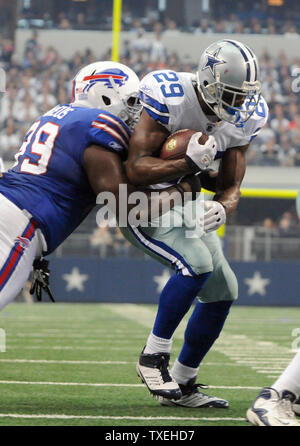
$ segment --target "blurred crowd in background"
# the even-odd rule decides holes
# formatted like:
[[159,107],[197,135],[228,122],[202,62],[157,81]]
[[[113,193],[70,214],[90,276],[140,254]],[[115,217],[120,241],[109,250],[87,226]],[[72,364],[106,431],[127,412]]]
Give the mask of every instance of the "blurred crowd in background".
[[[294,34],[299,32],[299,24],[300,14],[298,0],[255,0],[250,2],[233,0],[214,0],[206,1],[200,14],[192,17],[189,13],[193,6],[191,1],[185,1],[183,6],[173,0],[174,7],[178,10],[178,14],[173,10],[171,18],[169,17],[171,5],[166,4],[166,9],[159,9],[159,2],[155,0],[140,0],[136,2],[129,0],[123,0],[122,29],[135,32],[141,23],[145,31],[152,31],[155,25],[159,20],[163,25],[164,31],[173,33],[177,31],[207,33],[283,34]],[[105,0],[92,0],[80,1],[62,0],[54,6],[47,2],[48,7],[44,7],[39,1],[24,0],[22,10],[17,22],[18,27],[27,28],[34,26],[38,28],[79,29],[111,30],[112,22],[112,2]],[[197,0],[200,7],[201,2]]]
[[[251,244],[251,252],[257,259],[266,260],[266,255],[271,255],[271,259],[299,259],[299,246],[300,224],[293,200],[280,200],[280,211],[276,210],[278,198],[264,203],[256,203],[255,210],[266,208],[262,217],[250,208],[250,213],[247,203],[244,207],[240,205],[238,211],[228,219],[226,230],[226,244],[225,248],[229,257],[233,260],[242,260],[238,256],[242,254],[245,233],[250,227],[253,232]],[[68,255],[75,256],[86,255],[104,258],[122,257],[147,258],[147,255],[126,240],[118,227],[113,227],[107,222],[102,222],[101,227],[96,227],[96,214],[96,208],[75,232],[56,252],[57,257]],[[266,252],[266,244],[269,245]]]
[[[49,46],[44,48],[40,45],[37,31],[33,31],[31,37],[27,40],[22,61],[15,57],[12,41],[0,40],[0,63],[7,71],[7,91],[1,102],[0,111],[0,155],[6,161],[11,161],[30,125],[36,118],[57,104],[69,102],[71,97],[71,80],[81,67],[97,60],[109,60],[111,56],[110,50],[103,54],[87,49],[84,53],[76,52],[70,60],[64,60],[59,53],[59,49]],[[252,143],[248,152],[248,165],[288,166],[300,166],[300,108],[298,94],[293,92],[292,83],[295,79],[292,75],[295,68],[300,67],[300,57],[289,61],[283,52],[273,59],[265,50],[260,58],[262,90],[270,109],[270,117],[267,125]],[[120,61],[133,69],[141,79],[150,70],[166,68],[178,71],[195,72],[198,63],[187,55],[181,56],[176,52],[169,52],[161,41],[162,25],[158,22],[155,27],[155,34],[152,38],[140,28],[135,39],[123,42]]]
[[[299,259],[299,245],[300,223],[296,213],[293,200],[280,200],[280,210],[276,209],[278,205],[278,199],[256,204],[255,209],[267,208],[256,217],[256,211],[246,205],[239,207],[238,211],[228,219],[226,229],[226,244],[225,248],[229,257],[233,260],[242,260],[238,256],[243,254],[244,232],[251,228],[253,235],[251,243],[251,251],[258,259],[266,260],[266,243],[272,245],[272,259],[294,258]],[[75,256],[87,255],[104,258],[120,257],[149,258],[143,251],[137,248],[126,240],[118,227],[111,226],[107,221],[103,221],[100,227],[96,226],[96,214],[98,209],[96,207],[70,238],[65,241],[56,251],[55,255],[61,257],[66,255]]]

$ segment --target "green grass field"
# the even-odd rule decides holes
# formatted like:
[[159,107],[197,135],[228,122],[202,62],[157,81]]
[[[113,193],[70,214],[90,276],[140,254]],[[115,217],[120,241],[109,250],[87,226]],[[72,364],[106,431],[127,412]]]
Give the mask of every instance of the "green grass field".
[[[30,305],[21,303],[8,306],[0,315],[0,326],[6,332],[6,352],[0,352],[0,426],[31,426],[201,426],[248,426],[245,417],[245,412],[261,387],[271,385],[293,356],[292,343],[297,347],[296,328],[300,327],[300,308],[261,308],[234,306],[222,334],[201,365],[198,381],[209,385],[207,392],[230,400],[230,409],[200,409],[170,408],[160,406],[138,379],[135,369],[135,363],[145,343],[154,319],[156,306],[123,304],[57,304],[45,303]],[[172,356],[173,361],[181,346],[185,324],[184,320],[176,332]]]

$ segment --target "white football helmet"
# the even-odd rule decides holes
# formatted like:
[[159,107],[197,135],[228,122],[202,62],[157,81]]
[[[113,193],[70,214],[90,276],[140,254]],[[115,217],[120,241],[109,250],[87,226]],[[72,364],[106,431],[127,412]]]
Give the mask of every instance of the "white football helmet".
[[139,80],[136,74],[128,67],[120,63],[108,61],[97,62],[87,65],[78,72],[73,80],[72,97],[71,105],[83,107],[104,109],[123,120],[131,129],[138,120],[142,107],[138,100]]
[[261,84],[259,80],[259,68],[257,58],[251,49],[245,45],[235,40],[224,39],[216,42],[211,45],[205,50],[200,59],[197,74],[197,85],[203,99],[208,106],[220,119],[236,125],[243,125],[251,116],[254,112],[258,104],[261,92]]

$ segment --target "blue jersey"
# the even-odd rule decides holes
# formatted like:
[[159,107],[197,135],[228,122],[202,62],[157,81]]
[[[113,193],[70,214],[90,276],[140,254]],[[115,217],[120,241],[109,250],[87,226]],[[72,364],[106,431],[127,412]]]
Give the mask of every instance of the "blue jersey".
[[130,133],[128,126],[118,118],[103,110],[75,107],[67,104],[57,106],[45,114],[31,126],[26,135],[19,151],[16,155],[16,163],[0,180],[0,192],[21,209],[25,209],[34,217],[43,233],[47,243],[47,255],[51,252],[71,234],[87,215],[96,203],[96,197],[90,185],[83,166],[83,158],[84,150],[90,145],[95,144],[120,154],[122,160],[126,160]]

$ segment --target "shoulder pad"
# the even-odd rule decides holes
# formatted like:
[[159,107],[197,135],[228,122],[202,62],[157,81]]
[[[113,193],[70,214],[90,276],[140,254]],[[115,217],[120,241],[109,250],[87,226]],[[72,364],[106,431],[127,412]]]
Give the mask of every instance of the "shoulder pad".
[[185,99],[185,92],[184,87],[187,80],[183,73],[177,73],[171,70],[158,70],[150,73],[143,78],[140,85],[140,99],[142,104],[150,116],[155,120],[166,126],[168,126],[170,118],[177,115],[182,112],[177,111],[182,107],[182,105]]
[[268,106],[264,98],[261,96],[258,104],[254,112],[250,118],[245,122],[241,124],[237,123],[230,132],[231,136],[230,141],[230,147],[243,146],[248,144],[258,135],[260,131],[265,125],[268,119],[269,111]]
[[267,104],[263,96],[261,96],[258,104],[254,112],[250,118],[246,122],[244,128],[244,133],[246,137],[251,137],[250,141],[255,138],[266,123],[268,119],[269,113],[269,109]]
[[98,110],[98,112],[94,119],[90,125],[90,138],[91,142],[102,146],[110,150],[122,153],[122,155],[125,150],[127,152],[129,142],[130,134],[130,130],[126,124],[121,120],[117,117],[105,111]]
[[154,76],[165,71],[152,72],[146,75],[142,80],[140,84],[139,91],[139,97],[141,102],[143,106],[151,117],[155,120],[162,124],[167,125],[169,122],[169,109],[166,103],[166,98],[165,98],[161,89],[159,86],[156,77]]

